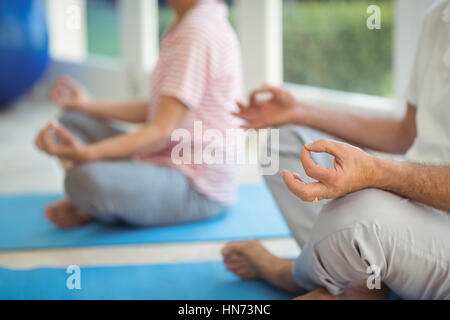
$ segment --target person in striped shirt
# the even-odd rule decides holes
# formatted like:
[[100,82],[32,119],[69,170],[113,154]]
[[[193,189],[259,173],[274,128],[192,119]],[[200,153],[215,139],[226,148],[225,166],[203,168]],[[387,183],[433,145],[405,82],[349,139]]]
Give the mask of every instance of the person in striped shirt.
[[[222,1],[190,0],[167,0],[176,14],[176,19],[166,32],[162,41],[159,60],[152,73],[150,100],[123,103],[95,100],[78,83],[68,78],[61,78],[53,87],[51,96],[54,103],[65,110],[58,121],[50,123],[38,133],[35,143],[42,151],[72,164],[66,175],[65,182],[66,199],[48,206],[45,215],[56,226],[62,228],[76,227],[95,220],[108,223],[121,222],[136,226],[149,226],[182,223],[210,218],[222,214],[235,200],[239,174],[237,164],[220,161],[173,161],[173,151],[179,141],[172,141],[172,134],[176,129],[193,137],[191,141],[184,141],[184,147],[195,148],[193,158],[198,160],[197,153],[203,153],[208,145],[195,130],[199,125],[203,131],[210,130],[224,137],[227,129],[236,129],[240,123],[230,114],[237,109],[236,102],[242,96],[242,81],[240,51],[238,40],[227,18],[227,7]],[[118,129],[111,120],[143,124],[139,130],[129,133]],[[238,144],[228,141],[217,145],[214,150],[218,153],[234,152]]]

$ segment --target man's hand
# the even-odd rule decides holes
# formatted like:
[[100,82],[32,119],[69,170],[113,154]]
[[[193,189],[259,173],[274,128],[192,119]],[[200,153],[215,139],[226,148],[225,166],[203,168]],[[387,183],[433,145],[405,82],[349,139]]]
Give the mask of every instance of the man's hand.
[[67,109],[71,109],[80,110],[91,100],[89,93],[79,84],[73,80],[67,77],[61,77],[53,86],[50,96],[53,103],[61,107]]
[[[76,163],[82,163],[94,160],[88,146],[75,137],[65,128],[57,122],[51,122],[39,132],[35,140],[35,144],[39,149],[52,156],[58,157],[64,160],[70,160]],[[58,144],[55,140],[55,135],[59,140]]]
[[[328,140],[319,140],[311,144],[305,146],[302,151],[301,160],[305,171],[308,176],[318,181],[317,182],[307,183],[303,182],[297,174],[282,170],[282,176],[288,188],[302,200],[310,202],[315,202],[324,199],[332,199],[340,197],[352,192],[371,187],[375,181],[376,167],[377,163],[376,158],[364,152],[360,149],[344,143]],[[311,159],[311,152],[327,153],[335,157],[334,164],[334,168],[326,168],[318,165]]]
[[[266,85],[264,85],[251,93],[250,98],[249,107],[239,103],[238,104],[240,111],[232,114],[246,121],[247,123],[241,127],[245,128],[251,128],[258,129],[273,126],[277,126],[285,124],[292,123],[304,113],[303,106],[299,104],[289,92],[281,88]],[[264,93],[270,96],[265,99],[260,98]]]

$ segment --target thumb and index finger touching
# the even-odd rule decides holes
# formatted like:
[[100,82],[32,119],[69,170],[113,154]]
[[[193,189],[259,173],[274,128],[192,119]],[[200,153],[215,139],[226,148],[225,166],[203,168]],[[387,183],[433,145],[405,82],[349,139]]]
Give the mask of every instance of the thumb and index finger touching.
[[54,131],[54,132],[58,138],[60,138],[62,143],[69,144],[73,144],[76,140],[76,138],[62,125],[58,122],[56,121],[52,121],[49,125]]

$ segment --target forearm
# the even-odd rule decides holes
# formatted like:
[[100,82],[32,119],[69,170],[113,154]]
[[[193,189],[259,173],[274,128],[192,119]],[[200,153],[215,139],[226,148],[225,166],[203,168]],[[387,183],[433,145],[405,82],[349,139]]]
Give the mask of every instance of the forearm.
[[157,152],[161,146],[165,145],[166,141],[170,138],[170,134],[166,130],[153,125],[151,125],[132,133],[123,134],[118,136],[100,141],[89,145],[88,147],[89,161],[111,160],[129,158],[144,152]]
[[450,167],[427,166],[418,164],[404,163],[396,162],[379,158],[375,158],[376,166],[376,176],[371,187],[373,187],[393,192],[402,196],[431,206],[435,208],[450,212]]
[[402,119],[386,117],[367,117],[333,109],[329,109],[312,106],[303,106],[302,116],[298,118],[300,123],[309,127],[326,132],[343,140],[359,146],[379,151],[398,154],[402,154],[406,152],[414,140],[415,136],[403,126]]
[[180,126],[186,117],[189,111],[182,103],[175,98],[163,96],[160,99],[160,104],[152,122],[135,132],[121,135],[111,138],[89,145],[89,157],[90,161],[94,161],[112,159],[121,159],[144,153],[154,153],[165,147],[170,138],[173,131]]
[[90,100],[79,107],[79,111],[80,111],[93,116],[110,119],[134,123],[142,123],[147,120],[148,106],[148,100],[139,100],[127,102],[117,102],[97,100]]

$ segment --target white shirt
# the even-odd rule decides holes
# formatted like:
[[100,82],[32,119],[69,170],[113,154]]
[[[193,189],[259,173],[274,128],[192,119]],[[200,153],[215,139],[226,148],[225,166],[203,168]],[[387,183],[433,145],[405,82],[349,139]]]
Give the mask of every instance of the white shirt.
[[406,95],[407,101],[417,106],[417,138],[406,156],[409,161],[437,165],[450,165],[450,0],[436,2],[428,11],[423,21],[422,30],[411,76]]

